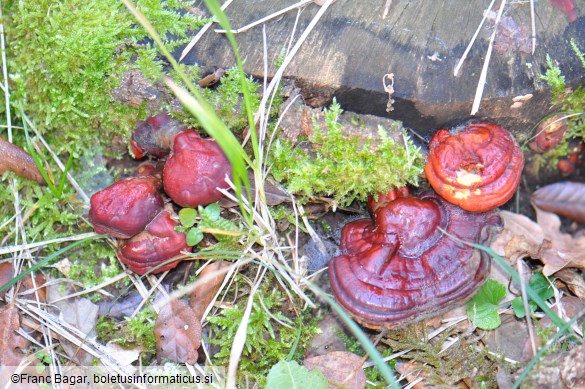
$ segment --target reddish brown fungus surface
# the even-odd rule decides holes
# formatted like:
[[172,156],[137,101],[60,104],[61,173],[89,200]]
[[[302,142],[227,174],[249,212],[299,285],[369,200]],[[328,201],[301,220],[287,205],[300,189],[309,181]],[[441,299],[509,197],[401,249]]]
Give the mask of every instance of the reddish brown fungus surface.
[[148,118],[144,121],[139,121],[130,141],[131,148],[135,158],[139,159],[143,157],[148,153],[157,157],[162,157],[168,155],[173,144],[174,137],[179,133],[185,129],[184,125],[169,116],[166,111],[162,113]]
[[174,138],[173,151],[165,165],[163,175],[164,190],[173,201],[183,207],[196,207],[200,205],[207,205],[220,199],[222,195],[216,188],[228,188],[225,178],[231,175],[231,168],[227,158],[217,143],[211,139],[203,139],[194,131],[188,130],[182,132]]
[[530,149],[537,153],[543,153],[557,146],[562,140],[565,134],[567,126],[567,121],[565,118],[566,115],[558,114],[544,120],[537,128],[535,137],[528,144]]
[[490,210],[506,203],[514,194],[519,184],[524,164],[524,159],[521,149],[510,133],[495,124],[481,123],[471,123],[458,133],[452,135],[447,129],[441,129],[434,134],[429,144],[430,151],[425,169],[425,174],[430,184],[437,193],[446,200],[468,211],[479,212]]
[[110,186],[94,194],[90,199],[91,207],[88,216],[96,232],[100,234],[105,233],[117,238],[127,239],[141,232],[148,223],[159,213],[163,206],[163,200],[160,194],[160,180],[152,176],[144,176],[124,179],[116,182]]
[[342,229],[341,248],[343,254],[332,259],[329,264],[329,274],[334,294],[342,306],[360,323],[370,328],[396,328],[439,313],[469,298],[484,283],[489,271],[489,258],[480,251],[457,241],[442,233],[439,227],[452,236],[467,242],[482,243],[488,239],[491,227],[502,224],[495,212],[481,213],[468,212],[445,201],[433,193],[423,195],[419,198],[405,197],[403,192],[384,197],[382,206],[374,206],[373,219],[363,219],[350,223]]
[[142,275],[151,270],[151,274],[155,274],[175,268],[181,260],[164,263],[167,261],[181,254],[182,251],[190,251],[191,247],[187,245],[185,234],[174,230],[179,224],[177,218],[172,209],[164,209],[146,226],[145,230],[124,243],[120,247],[117,254],[120,260],[129,266],[129,268],[136,273]]

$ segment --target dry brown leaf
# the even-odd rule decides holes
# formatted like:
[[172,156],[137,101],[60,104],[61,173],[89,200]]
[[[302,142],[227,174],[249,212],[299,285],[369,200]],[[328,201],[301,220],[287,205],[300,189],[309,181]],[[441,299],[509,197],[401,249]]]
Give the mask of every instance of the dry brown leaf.
[[[37,289],[39,300],[41,302],[46,302],[46,288],[41,286],[45,284],[46,280],[44,276],[40,273],[35,273],[35,283],[33,284],[31,275],[26,276],[21,282],[21,287],[19,292],[22,297],[29,299],[36,299],[34,293]],[[0,265],[0,287],[12,279],[15,275],[14,268],[11,262],[5,262]],[[0,293],[0,298],[2,298],[6,292],[6,290]]]
[[11,305],[0,307],[0,366],[18,366],[20,363],[24,356],[22,349],[26,348],[29,343],[24,337],[17,333],[17,331],[20,327],[20,322],[17,308]]
[[201,346],[201,325],[194,312],[188,304],[182,300],[174,299],[162,307],[156,320],[154,332],[156,340],[157,359],[166,358],[179,363],[196,364],[198,355],[197,349]]
[[553,212],[585,225],[585,183],[569,182],[560,182],[554,184],[545,186],[539,189],[532,194],[531,199],[532,203],[537,207],[545,211]]
[[515,263],[518,258],[528,257],[541,260],[544,265],[543,274],[548,277],[564,267],[585,269],[585,236],[576,237],[560,232],[561,221],[557,215],[536,208],[537,222],[533,221],[525,216],[505,211],[500,212],[504,225],[504,229],[493,242],[491,246],[496,253],[508,259],[511,263]]
[[225,277],[225,273],[219,273],[224,269],[230,266],[229,262],[222,261],[218,261],[209,265],[202,270],[199,276],[199,279],[206,279],[207,277],[211,277],[206,281],[197,285],[190,295],[189,303],[198,321],[201,321],[205,311],[214,298],[222,284]]
[[[5,263],[0,264],[0,286],[2,286],[12,279],[14,276],[14,269],[12,263],[8,262],[3,262]],[[6,290],[1,293],[0,294],[0,298],[1,298],[5,295],[6,291]]]
[[358,389],[365,388],[366,381],[366,377],[362,367],[363,362],[362,357],[352,353],[344,351],[335,351],[324,355],[308,358],[303,361],[304,366],[310,370],[316,368],[320,370],[329,382],[329,388],[337,388],[342,387],[354,389]]
[[36,299],[35,292],[37,293],[39,302],[43,303],[46,302],[46,293],[47,295],[46,287],[40,287],[46,283],[46,280],[43,274],[39,273],[35,273],[35,283],[32,282],[32,278],[30,274],[22,280],[22,286],[20,292],[28,299]]

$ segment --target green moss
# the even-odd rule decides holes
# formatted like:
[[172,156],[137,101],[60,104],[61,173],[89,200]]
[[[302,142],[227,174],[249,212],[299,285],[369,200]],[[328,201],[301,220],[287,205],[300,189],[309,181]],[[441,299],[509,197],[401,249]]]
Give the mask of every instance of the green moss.
[[308,139],[312,147],[308,152],[284,139],[277,140],[271,151],[272,174],[277,180],[285,182],[289,191],[303,195],[309,198],[320,195],[333,196],[334,200],[343,206],[355,200],[365,200],[370,194],[389,191],[389,189],[409,184],[418,185],[418,176],[423,171],[424,160],[419,150],[405,134],[405,145],[399,144],[389,137],[384,129],[379,128],[379,139],[369,138],[365,140],[344,135],[338,119],[341,112],[340,107],[335,101],[330,108],[324,112],[325,116],[326,130],[322,131],[316,124],[314,134]]
[[[547,62],[548,68],[545,74],[540,76],[552,87],[552,103],[559,108],[560,112],[566,114],[568,123],[567,132],[564,138],[566,140],[573,138],[579,138],[585,140],[585,120],[583,120],[583,114],[585,111],[585,89],[580,85],[574,90],[566,86],[565,79],[560,69],[548,55]],[[552,150],[543,156],[548,158],[561,156],[567,154],[569,150],[564,142],[558,148],[562,150]],[[573,40],[571,40],[571,45],[575,54],[579,59],[585,70],[585,55],[577,46]]]
[[[157,59],[155,50],[144,41],[146,34],[144,30],[136,25],[132,17],[120,1],[114,0],[81,0],[59,1],[40,0],[35,2],[9,1],[3,14],[9,15],[6,25],[10,78],[12,82],[12,103],[22,102],[26,111],[40,130],[58,151],[65,149],[79,154],[99,143],[103,144],[110,143],[114,135],[127,135],[139,112],[137,108],[129,108],[110,99],[110,92],[118,85],[122,73],[130,67],[138,67],[143,73],[152,77],[161,76],[163,64]],[[165,39],[170,49],[186,41],[186,34],[201,25],[203,20],[183,11],[191,2],[152,0],[140,0],[135,3]]]
[[146,356],[154,356],[156,349],[156,340],[154,334],[154,328],[156,319],[156,315],[152,309],[146,309],[141,311],[135,316],[124,321],[120,322],[108,317],[100,317],[96,325],[97,337],[99,341],[104,343],[113,342],[125,348],[140,348]]

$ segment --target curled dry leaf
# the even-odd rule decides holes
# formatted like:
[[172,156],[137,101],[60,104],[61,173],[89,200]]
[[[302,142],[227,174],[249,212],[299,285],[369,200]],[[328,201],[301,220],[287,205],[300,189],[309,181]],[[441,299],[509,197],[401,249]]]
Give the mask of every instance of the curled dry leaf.
[[574,268],[585,269],[585,236],[576,237],[560,232],[560,220],[557,215],[536,208],[537,216],[537,223],[523,215],[501,210],[500,215],[504,223],[504,229],[491,244],[491,248],[498,254],[507,258],[509,262],[515,263],[518,258],[528,257],[541,260],[544,264],[543,275],[549,276],[564,268]]
[[365,388],[366,381],[366,377],[362,367],[363,362],[361,357],[353,353],[342,351],[335,351],[324,355],[308,358],[303,361],[305,367],[310,370],[317,368],[322,372],[329,382],[329,388],[337,388],[341,387],[345,388],[358,389]]
[[174,299],[161,308],[155,324],[154,334],[156,339],[157,359],[166,358],[179,363],[196,364],[198,355],[197,349],[201,346],[201,325],[194,312],[188,304],[182,300]]
[[231,265],[227,262],[220,260],[209,265],[202,270],[199,276],[199,280],[203,280],[205,281],[197,285],[191,294],[189,302],[197,320],[201,321],[205,311],[214,298],[221,286],[225,277],[225,273],[221,271]]
[[19,147],[7,141],[0,139],[0,174],[2,174],[6,171],[12,171],[19,176],[28,179],[34,180],[40,183],[44,183],[45,182],[36,165],[33,159],[29,154]]
[[0,366],[18,366],[23,358],[24,356],[22,350],[28,346],[28,341],[16,332],[20,327],[18,311],[14,306],[7,305],[0,308]]
[[561,182],[545,186],[539,189],[532,194],[531,199],[532,203],[537,207],[545,211],[552,212],[568,218],[581,224],[585,224],[585,183],[569,182]]

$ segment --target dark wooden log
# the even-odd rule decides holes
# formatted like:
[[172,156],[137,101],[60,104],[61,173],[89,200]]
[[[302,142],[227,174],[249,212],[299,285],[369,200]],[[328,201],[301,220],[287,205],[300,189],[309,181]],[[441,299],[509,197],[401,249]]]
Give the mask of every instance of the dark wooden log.
[[[488,21],[481,30],[458,77],[453,76],[453,71],[480,22],[490,0],[393,0],[387,19],[382,19],[385,0],[338,0],[327,11],[286,71],[284,76],[296,79],[307,101],[314,106],[327,105],[334,95],[345,110],[394,118],[427,135],[438,127],[451,125],[469,118],[473,99],[493,28],[493,21]],[[585,71],[570,46],[571,39],[585,51],[585,0],[574,0],[574,15],[566,14],[547,0],[535,1],[537,42],[535,54],[531,54],[530,2],[507,3],[489,69],[483,98],[477,118],[487,118],[515,131],[524,132],[549,111],[548,85],[538,76],[546,71],[546,54],[558,62],[568,83],[575,85],[583,81]],[[183,62],[212,66],[231,67],[234,63],[234,57],[226,38],[209,30]],[[265,24],[268,50],[269,76],[273,74],[280,52],[288,46],[297,12],[292,11]],[[258,1],[237,1],[228,6],[227,13],[235,29],[294,3],[290,0]],[[246,72],[257,77],[263,76],[263,50],[262,25],[236,36],[245,65]],[[382,79],[386,73],[395,73],[394,111],[386,112],[388,97],[383,88]],[[319,9],[318,5],[310,4],[301,12],[295,34],[296,40]],[[535,95],[519,108],[510,108],[514,97],[527,94]],[[497,13],[498,1],[492,10]]]

